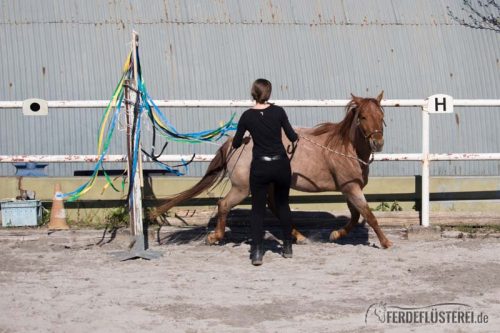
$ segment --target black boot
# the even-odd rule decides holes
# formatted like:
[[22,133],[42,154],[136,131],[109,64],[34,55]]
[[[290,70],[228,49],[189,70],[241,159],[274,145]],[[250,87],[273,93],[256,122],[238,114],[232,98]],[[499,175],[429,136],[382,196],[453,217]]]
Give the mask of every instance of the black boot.
[[293,257],[292,246],[292,241],[290,240],[284,240],[283,243],[283,252],[282,254],[284,258],[291,258]]
[[260,243],[253,244],[251,248],[251,264],[257,266],[262,265],[263,261],[263,256],[264,252],[263,250],[263,246],[262,242],[258,242]]

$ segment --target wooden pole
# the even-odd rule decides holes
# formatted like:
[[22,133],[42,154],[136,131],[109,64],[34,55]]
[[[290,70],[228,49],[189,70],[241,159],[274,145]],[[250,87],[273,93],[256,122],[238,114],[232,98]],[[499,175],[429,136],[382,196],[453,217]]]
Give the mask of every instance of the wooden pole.
[[[132,37],[132,59],[131,63],[132,69],[132,78],[125,83],[125,98],[127,117],[127,148],[129,184],[133,184],[129,194],[129,207],[130,227],[132,236],[130,252],[124,253],[119,253],[120,260],[124,260],[140,258],[145,259],[151,259],[159,257],[159,253],[152,251],[147,251],[147,239],[144,232],[142,197],[142,156],[140,148],[140,132],[137,131],[140,121],[140,114],[136,115],[135,106],[141,97],[137,92],[138,88],[138,71],[137,60],[138,34],[133,30]],[[133,169],[134,151],[135,143],[139,140],[137,156],[137,164],[135,170]],[[134,119],[137,115],[138,119]],[[134,132],[131,130],[135,128]]]
[[[142,164],[139,162],[141,158],[140,146],[138,147],[137,166],[135,172],[129,176],[133,179],[133,186],[131,195],[132,197],[133,204],[130,210],[130,215],[131,229],[135,238],[143,236],[143,227],[142,204],[142,196],[140,176]],[[132,56],[133,76],[130,83],[132,84],[133,89],[137,90],[138,86],[137,67],[137,51],[138,35],[134,30],[132,36]],[[131,144],[131,148],[132,153],[129,157],[129,166],[133,166],[131,161],[135,142],[136,142],[138,133],[136,127],[136,130],[130,138],[132,140]],[[133,90],[130,91],[131,98],[130,100],[134,102],[141,97]],[[130,115],[134,120],[134,106]]]

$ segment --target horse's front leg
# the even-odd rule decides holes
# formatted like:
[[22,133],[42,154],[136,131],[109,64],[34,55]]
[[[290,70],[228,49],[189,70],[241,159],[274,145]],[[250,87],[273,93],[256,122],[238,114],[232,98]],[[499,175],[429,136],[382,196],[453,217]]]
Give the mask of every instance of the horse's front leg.
[[346,196],[348,200],[367,222],[372,228],[376,234],[382,247],[387,248],[391,247],[393,243],[387,239],[387,238],[380,227],[374,215],[370,209],[362,191],[359,185],[355,183],[351,183],[343,187],[342,191]]
[[247,197],[249,193],[248,189],[239,188],[233,186],[225,197],[218,202],[217,224],[216,225],[215,230],[207,235],[207,243],[210,245],[216,244],[216,243],[221,241],[224,237],[227,217],[231,209],[242,201]]
[[346,236],[352,230],[354,226],[358,223],[360,215],[359,211],[356,208],[349,200],[347,200],[347,204],[351,214],[351,218],[349,222],[342,228],[338,230],[334,230],[330,235],[330,240],[334,241]]

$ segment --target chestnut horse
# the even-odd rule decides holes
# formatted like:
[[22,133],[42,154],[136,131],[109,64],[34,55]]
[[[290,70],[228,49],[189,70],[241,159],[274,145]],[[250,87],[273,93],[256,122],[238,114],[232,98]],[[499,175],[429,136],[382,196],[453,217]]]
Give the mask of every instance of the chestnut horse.
[[[346,107],[346,115],[340,123],[324,123],[312,128],[296,128],[299,140],[295,150],[288,152],[291,160],[292,177],[291,188],[306,192],[341,191],[346,198],[351,215],[351,219],[343,229],[331,231],[330,240],[336,240],[346,235],[357,223],[361,215],[374,230],[383,249],[389,247],[393,244],[387,239],[370,209],[362,191],[368,181],[370,156],[375,152],[381,152],[384,142],[383,136],[384,116],[380,103],[383,97],[383,91],[375,98],[362,98],[352,95],[352,99]],[[207,243],[213,244],[223,239],[225,230],[227,216],[231,209],[245,199],[250,193],[249,180],[250,166],[252,158],[252,141],[247,139],[245,144],[236,150],[232,148],[230,137],[220,148],[209,165],[206,173],[195,186],[168,199],[153,212],[151,217],[157,217],[183,201],[194,197],[222,180],[227,173],[232,185],[226,196],[218,202],[218,215],[216,229],[207,236]],[[293,235],[299,243],[307,239],[294,228]],[[283,143],[290,148],[291,144],[283,134]],[[272,198],[269,202],[272,210]]]

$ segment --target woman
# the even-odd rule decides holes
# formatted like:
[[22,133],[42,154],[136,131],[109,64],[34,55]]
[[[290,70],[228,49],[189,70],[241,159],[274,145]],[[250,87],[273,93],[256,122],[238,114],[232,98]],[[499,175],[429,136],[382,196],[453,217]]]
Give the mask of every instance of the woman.
[[233,148],[238,148],[242,145],[244,132],[248,130],[254,142],[253,151],[253,156],[250,173],[250,188],[252,196],[252,207],[250,220],[252,240],[251,253],[251,261],[253,265],[261,265],[264,252],[263,247],[263,222],[265,214],[268,188],[270,184],[274,184],[274,191],[275,203],[283,232],[283,257],[292,258],[291,214],[289,204],[289,196],[291,177],[291,169],[289,160],[282,142],[282,128],[290,141],[296,144],[298,136],[289,123],[288,118],[283,108],[269,103],[272,87],[271,82],[265,79],[258,79],[253,83],[251,94],[256,103],[254,107],[245,111],[238,122],[237,131],[233,140]]

